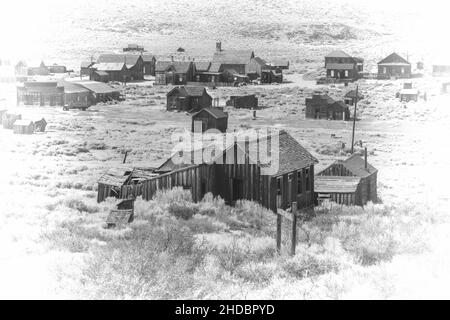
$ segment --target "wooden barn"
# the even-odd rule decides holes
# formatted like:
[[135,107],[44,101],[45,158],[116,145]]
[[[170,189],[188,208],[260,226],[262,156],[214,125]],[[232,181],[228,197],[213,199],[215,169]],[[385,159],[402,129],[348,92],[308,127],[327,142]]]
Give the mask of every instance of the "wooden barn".
[[59,85],[57,81],[30,81],[22,83],[24,84],[17,87],[17,104],[23,103],[25,105],[38,105],[43,106],[47,105],[52,106],[64,106],[64,86]]
[[[168,189],[179,186],[190,190],[194,201],[200,201],[206,193],[210,192],[216,196],[220,196],[229,204],[234,204],[236,200],[245,199],[255,201],[274,212],[278,209],[287,209],[291,207],[291,203],[296,201],[299,209],[312,207],[315,201],[314,184],[314,166],[318,161],[292,137],[284,131],[251,139],[237,141],[226,147],[223,152],[210,163],[193,164],[173,171],[158,175],[136,183],[129,180],[129,176],[122,173],[105,175],[99,180],[98,195],[98,202],[104,201],[107,197],[112,196],[122,199],[141,196],[146,200],[150,200],[157,190]],[[279,147],[277,153],[270,164],[265,164],[260,157],[258,161],[253,158],[254,150],[260,150],[262,141],[275,146],[277,141]]]
[[30,120],[16,120],[13,125],[13,133],[16,134],[27,134],[29,135],[34,133],[34,128],[35,130],[34,123],[34,122]]
[[408,82],[404,83],[403,89],[401,89],[398,95],[399,95],[400,101],[408,102],[411,101],[416,101],[418,100],[419,92],[418,90],[412,87],[412,83],[411,82]]
[[[349,91],[345,94],[344,99],[345,104],[350,105],[354,105],[357,99],[358,102],[359,101],[363,99],[364,99],[364,97],[360,92],[356,93],[356,89],[355,91],[354,89]],[[357,96],[358,98],[358,99],[356,98]]]
[[248,73],[248,65],[255,56],[253,50],[223,50],[221,42],[216,42],[216,51],[213,56],[212,63],[219,64],[225,69],[235,70],[236,74],[247,75]]
[[144,64],[144,75],[150,75],[155,76],[155,71],[156,59],[154,55],[148,53],[144,53],[143,52],[142,57]]
[[4,129],[13,129],[13,125],[15,122],[16,121],[23,119],[22,118],[21,114],[20,114],[13,112],[9,111],[2,114],[2,125]]
[[254,95],[256,94],[250,94],[252,95],[231,96],[230,97],[230,98],[226,103],[227,106],[232,106],[235,108],[258,109],[258,98]]
[[411,64],[405,59],[396,53],[393,53],[388,56],[379,62],[378,63],[378,79],[404,78],[411,78]]
[[189,81],[193,81],[195,73],[195,67],[193,61],[157,61],[155,67],[155,85],[166,85],[170,84],[175,85],[180,85],[185,84]]
[[201,133],[211,129],[215,129],[223,133],[225,133],[227,129],[228,123],[228,113],[224,112],[221,108],[215,108],[204,108],[192,115],[192,124],[191,128],[192,132]]
[[133,54],[103,54],[99,56],[96,64],[91,67],[90,80],[104,82],[114,81],[121,82],[127,82],[131,81],[144,80],[144,62],[141,55]]
[[167,110],[172,112],[172,110],[193,112],[197,111],[203,108],[211,108],[212,104],[212,97],[209,95],[204,87],[194,86],[178,86],[180,87],[175,87],[167,93]]
[[364,159],[355,154],[343,161],[337,161],[317,174],[315,178],[315,192],[318,200],[327,199],[339,204],[364,206],[368,201],[377,202],[377,169],[367,163],[367,152]]
[[336,101],[327,95],[316,92],[311,97],[305,99],[306,106],[305,113],[305,117],[311,119],[341,120],[347,121],[350,120],[350,111],[348,105],[341,101]]
[[363,71],[363,64],[364,60],[357,57],[353,57],[341,50],[337,50],[332,52],[325,56],[325,61],[326,75],[328,79],[347,80],[351,81],[356,80],[360,78]]

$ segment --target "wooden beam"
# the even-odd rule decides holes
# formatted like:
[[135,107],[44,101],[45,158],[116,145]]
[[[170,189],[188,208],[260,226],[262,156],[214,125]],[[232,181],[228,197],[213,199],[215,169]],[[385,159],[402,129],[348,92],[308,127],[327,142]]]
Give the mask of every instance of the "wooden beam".
[[291,208],[292,212],[292,227],[291,246],[291,255],[293,256],[295,255],[297,236],[297,202],[292,202]]
[[277,235],[276,239],[277,245],[277,251],[279,255],[281,252],[281,238],[282,220],[282,215],[278,214],[277,215]]

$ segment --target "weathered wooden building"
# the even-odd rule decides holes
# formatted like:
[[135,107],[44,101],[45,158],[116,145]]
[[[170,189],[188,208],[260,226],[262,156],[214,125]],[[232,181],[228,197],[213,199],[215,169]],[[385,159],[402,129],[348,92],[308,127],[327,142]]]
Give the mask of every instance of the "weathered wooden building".
[[58,85],[64,88],[64,109],[78,108],[84,110],[92,105],[91,92],[87,89],[75,82],[64,81],[59,81]]
[[228,113],[224,112],[221,108],[214,107],[216,108],[204,108],[192,115],[192,123],[191,128],[192,132],[201,133],[211,129],[215,129],[223,133],[225,133],[227,129],[228,125]]
[[363,71],[363,64],[364,60],[361,58],[353,57],[341,50],[337,50],[332,52],[325,56],[325,61],[326,75],[328,79],[347,80],[352,81],[360,78]]
[[405,82],[403,86],[403,87],[398,94],[400,101],[408,102],[411,101],[417,101],[419,96],[419,90],[414,88],[413,87],[411,82]]
[[35,66],[29,67],[27,68],[27,72],[28,76],[44,76],[49,75],[49,70],[47,66],[45,65],[43,61],[42,60],[39,66]]
[[305,101],[306,106],[305,111],[305,117],[311,119],[343,120],[346,121],[350,120],[350,111],[348,105],[341,101],[336,101],[327,95],[316,92],[310,98],[306,98]]
[[232,106],[235,108],[258,109],[258,99],[255,94],[250,94],[252,95],[231,96],[230,96],[229,100],[225,101],[227,106]]
[[209,95],[204,87],[194,86],[178,86],[169,91],[166,96],[167,98],[167,110],[170,111],[176,110],[179,111],[185,111],[194,112],[199,110],[203,108],[211,108],[212,104],[212,97]]
[[88,104],[91,105],[101,102],[105,102],[117,100],[122,100],[120,88],[114,87],[110,85],[105,83],[87,80],[77,81],[73,83],[89,91],[90,93],[88,97]]
[[66,66],[54,64],[50,66],[48,66],[49,73],[55,74],[62,73],[66,73],[67,71],[67,70]]
[[223,70],[227,69],[235,70],[236,74],[247,75],[248,73],[248,65],[251,59],[255,57],[253,50],[223,50],[221,42],[216,42],[216,51],[213,56],[212,63],[220,64]]
[[411,64],[405,59],[396,53],[393,53],[388,56],[379,62],[378,63],[378,79],[404,78],[411,78]]
[[52,106],[64,106],[64,86],[59,85],[57,81],[28,81],[23,83],[23,85],[17,86],[17,104],[32,105],[38,105],[43,106],[47,105]]
[[103,54],[99,56],[96,64],[91,67],[90,76],[90,80],[102,82],[116,81],[121,82],[144,80],[144,62],[141,55],[133,54]]
[[12,111],[8,111],[2,114],[2,125],[4,129],[13,129],[13,125],[17,120],[21,120],[22,118],[21,114]]
[[155,72],[156,58],[155,56],[149,53],[144,53],[143,52],[142,57],[144,64],[144,75],[150,75],[155,76]]
[[253,80],[259,77],[260,78],[262,74],[263,70],[267,70],[271,68],[264,59],[263,59],[259,57],[255,57],[251,59],[250,60],[247,65],[247,75],[249,76],[250,80]]
[[16,120],[13,124],[13,133],[16,134],[25,134],[29,135],[34,133],[34,125],[33,121],[29,120]]
[[193,81],[195,74],[195,64],[191,61],[157,61],[155,67],[155,85],[166,85],[170,84],[175,85],[180,85],[185,84],[189,81]]
[[354,154],[345,160],[340,160],[335,162],[317,174],[315,178],[315,192],[318,199],[328,199],[339,204],[364,206],[368,201],[377,202],[377,169],[367,163],[367,152],[364,159],[358,155]]
[[[236,142],[229,146],[210,163],[194,164],[146,179],[137,183],[130,181],[130,174],[126,175],[122,173],[104,175],[99,181],[97,201],[101,202],[110,196],[123,199],[141,196],[146,200],[150,200],[157,190],[168,189],[179,186],[190,190],[194,201],[200,201],[206,193],[210,192],[216,196],[221,196],[227,203],[232,204],[237,200],[244,199],[255,201],[274,212],[278,209],[289,209],[293,201],[297,201],[299,209],[313,206],[315,201],[314,184],[314,166],[318,161],[292,137],[286,131],[282,131],[277,134],[264,137],[259,137],[255,140],[246,140],[243,144]],[[278,152],[273,155],[272,164],[265,164],[260,157],[254,159],[252,150],[259,150],[262,141],[268,141],[269,145],[279,144]],[[270,165],[274,165],[270,171]]]

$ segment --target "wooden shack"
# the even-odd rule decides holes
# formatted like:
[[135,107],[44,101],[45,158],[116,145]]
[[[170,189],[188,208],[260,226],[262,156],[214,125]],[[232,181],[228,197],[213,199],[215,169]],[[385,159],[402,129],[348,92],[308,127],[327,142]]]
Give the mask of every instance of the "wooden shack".
[[234,70],[236,74],[247,75],[248,71],[248,65],[255,56],[253,50],[246,49],[234,50],[222,50],[222,42],[216,42],[216,50],[213,56],[212,63],[220,64],[223,69],[227,69]]
[[411,63],[396,53],[394,52],[379,62],[378,63],[378,79],[405,78],[411,78]]
[[90,91],[82,86],[75,82],[65,81],[60,81],[57,85],[64,87],[64,109],[78,108],[84,110],[91,106],[92,104],[90,97]]
[[192,132],[201,133],[211,129],[214,129],[224,133],[226,132],[228,124],[228,113],[224,112],[223,109],[215,107],[216,108],[204,108],[196,113],[192,115],[192,124],[191,128]]
[[327,78],[331,79],[342,80],[348,80],[352,81],[360,78],[363,71],[363,64],[364,60],[360,58],[351,56],[345,52],[341,50],[336,50],[332,52],[325,56],[325,62],[326,74]]
[[399,95],[400,101],[408,102],[411,101],[418,101],[419,91],[413,87],[411,82],[405,82],[402,90],[401,89],[398,95]]
[[170,111],[176,110],[177,111],[183,111],[194,112],[204,108],[211,108],[212,104],[212,97],[209,95],[204,87],[196,86],[182,86],[178,87],[175,87],[167,93],[166,97],[167,99],[167,110]]
[[311,119],[341,120],[347,121],[350,120],[350,111],[348,105],[341,101],[336,101],[327,95],[319,92],[315,92],[310,98],[306,98],[305,101],[306,106],[305,113],[305,117]]
[[34,128],[35,130],[34,123],[34,122],[30,120],[16,120],[13,125],[13,133],[16,134],[26,134],[30,135],[34,133]]
[[317,174],[315,178],[315,192],[318,199],[323,198],[327,198],[339,204],[364,206],[368,201],[377,202],[377,169],[367,163],[367,151],[364,159],[355,154],[342,161],[340,160],[335,162]]
[[250,95],[232,96],[231,95],[229,99],[226,103],[227,106],[232,106],[235,108],[258,109],[258,98],[254,95],[256,94],[252,94]]
[[22,118],[21,114],[20,114],[13,112],[5,112],[2,117],[2,125],[4,129],[13,129],[13,125],[17,120],[21,120]]
[[95,63],[91,61],[83,61],[80,66],[80,76],[89,76],[91,72],[91,68]]
[[155,56],[149,53],[145,53],[141,55],[144,63],[144,75],[150,75],[155,76],[155,72],[156,58]]
[[194,80],[195,72],[195,67],[192,61],[174,61],[157,61],[155,65],[155,85],[166,85],[170,84],[177,85],[181,85]]
[[[200,201],[207,192],[211,192],[214,196],[221,196],[227,203],[231,204],[240,199],[245,199],[255,201],[274,212],[278,209],[289,209],[293,201],[297,201],[299,209],[310,207],[314,205],[315,198],[314,189],[314,165],[318,161],[292,137],[284,130],[276,133],[247,139],[241,139],[241,142],[235,142],[223,149],[223,153],[219,154],[213,161],[189,165],[185,167],[152,177],[135,184],[130,181],[126,175],[105,179],[104,175],[99,182],[98,195],[98,202],[104,201],[108,195],[123,199],[140,196],[147,200],[151,199],[157,190],[168,189],[179,186],[190,190],[194,201]],[[278,143],[278,153],[271,159],[275,162],[264,163],[263,159],[253,159],[253,152],[260,149],[263,141],[270,145]]]
[[126,82],[140,80],[144,80],[144,62],[141,55],[133,54],[101,54],[96,63],[91,67],[90,80],[104,82],[115,81],[122,82]]
[[354,89],[349,91],[345,94],[344,99],[345,104],[350,105],[354,105],[356,101],[360,101],[360,100],[364,99],[364,97],[360,92],[356,93],[356,89],[355,91]]

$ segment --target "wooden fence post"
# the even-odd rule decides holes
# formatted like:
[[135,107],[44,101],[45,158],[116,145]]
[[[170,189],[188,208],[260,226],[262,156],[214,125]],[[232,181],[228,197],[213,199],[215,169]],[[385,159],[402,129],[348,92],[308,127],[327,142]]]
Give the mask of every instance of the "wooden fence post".
[[281,252],[281,236],[282,222],[282,218],[281,214],[277,214],[277,234],[276,238],[277,246],[277,251],[279,255]]
[[295,255],[297,236],[297,202],[293,202],[291,203],[292,221],[292,226],[291,245],[291,255],[293,256]]

